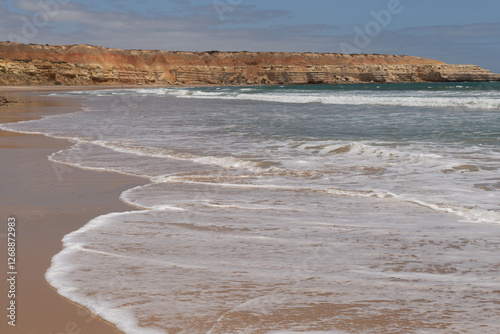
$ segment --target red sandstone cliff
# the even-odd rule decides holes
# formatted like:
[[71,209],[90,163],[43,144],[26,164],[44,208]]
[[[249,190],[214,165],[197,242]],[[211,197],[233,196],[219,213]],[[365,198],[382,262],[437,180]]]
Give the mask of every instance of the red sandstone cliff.
[[408,56],[378,55],[358,55],[303,53],[259,52],[179,52],[108,49],[101,47],[85,45],[54,46],[32,45],[4,42],[0,44],[0,85],[43,85],[134,84],[138,83],[162,85],[169,84],[218,84],[222,85],[237,84],[314,84],[370,82],[433,82],[456,81],[493,81],[500,80],[500,75],[494,74],[475,65],[450,65],[434,60]]

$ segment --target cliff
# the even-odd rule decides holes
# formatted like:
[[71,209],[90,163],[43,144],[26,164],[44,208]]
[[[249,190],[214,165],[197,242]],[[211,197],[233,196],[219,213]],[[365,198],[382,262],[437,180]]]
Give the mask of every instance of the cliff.
[[500,80],[500,75],[473,65],[449,65],[439,61],[411,56],[376,55],[359,55],[304,53],[258,52],[172,52],[153,50],[124,50],[85,45],[51,46],[33,45],[5,42],[0,42],[0,85],[72,85],[117,84],[179,85],[215,84],[219,85],[266,84],[323,84],[377,82],[381,83],[396,82],[494,81]]

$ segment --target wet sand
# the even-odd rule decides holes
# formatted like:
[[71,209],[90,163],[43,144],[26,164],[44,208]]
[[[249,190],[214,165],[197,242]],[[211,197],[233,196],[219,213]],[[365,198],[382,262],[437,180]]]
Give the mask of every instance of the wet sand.
[[[2,226],[0,233],[0,260],[3,264],[5,278],[7,274],[7,222],[9,217],[16,217],[16,289],[15,293],[16,313],[15,327],[8,325],[6,305],[12,300],[8,296],[9,286],[4,278],[0,286],[3,313],[0,328],[1,333],[57,334],[64,333],[121,333],[114,326],[93,315],[83,308],[60,296],[45,280],[44,275],[50,264],[52,257],[62,249],[61,239],[67,234],[78,229],[94,217],[111,212],[134,210],[120,201],[119,196],[122,191],[147,182],[145,180],[117,174],[82,170],[52,163],[46,158],[52,153],[71,146],[68,141],[49,138],[39,135],[27,135],[8,132],[0,130],[0,155],[2,163],[0,171],[0,207]],[[0,123],[12,122],[38,118],[44,115],[76,111],[80,109],[79,100],[64,100],[29,94],[19,93],[25,91],[43,91],[47,88],[38,88],[0,87],[0,95],[17,102],[0,107]]]

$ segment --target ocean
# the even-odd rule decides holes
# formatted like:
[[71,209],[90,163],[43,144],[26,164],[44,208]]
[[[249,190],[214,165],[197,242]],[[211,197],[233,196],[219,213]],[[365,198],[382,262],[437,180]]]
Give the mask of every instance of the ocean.
[[63,237],[64,249],[55,256],[45,278],[60,294],[84,306],[128,333],[316,333],[500,333],[500,83],[432,83],[371,85],[156,88],[63,92],[54,95],[82,99],[85,108],[80,112],[49,116],[42,119],[1,125],[2,129],[68,139],[75,145],[53,154],[48,158],[55,163],[92,170],[116,172],[145,178],[149,184],[124,191],[120,198],[131,206],[130,211],[96,217],[83,227]]

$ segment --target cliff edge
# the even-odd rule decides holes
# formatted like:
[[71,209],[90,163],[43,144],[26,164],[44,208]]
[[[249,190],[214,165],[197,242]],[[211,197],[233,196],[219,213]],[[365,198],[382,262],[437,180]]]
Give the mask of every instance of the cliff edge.
[[175,85],[193,85],[204,84],[227,85],[262,84],[311,84],[417,82],[486,81],[500,81],[500,75],[473,65],[450,65],[439,61],[411,56],[309,53],[255,52],[171,52],[155,50],[125,50],[86,45],[53,46],[0,42],[0,85],[81,85],[114,84]]

